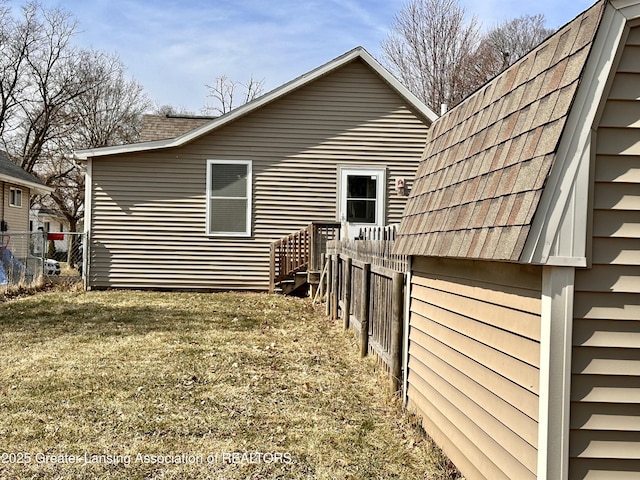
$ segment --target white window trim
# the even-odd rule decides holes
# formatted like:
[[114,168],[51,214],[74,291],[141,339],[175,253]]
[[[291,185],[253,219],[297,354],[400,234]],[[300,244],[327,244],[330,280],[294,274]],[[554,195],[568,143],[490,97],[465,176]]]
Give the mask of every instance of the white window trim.
[[[22,208],[23,204],[23,192],[21,188],[14,187],[10,187],[9,196],[9,206],[12,207],[18,208]],[[19,198],[19,202],[15,201]],[[12,198],[13,196],[13,200],[12,202]]]
[[[230,160],[208,159],[206,170],[206,232],[207,236],[216,237],[251,237],[252,201],[252,160]],[[247,210],[245,232],[223,232],[211,231],[211,201],[212,197],[211,190],[211,177],[212,165],[217,164],[241,164],[247,166]]]

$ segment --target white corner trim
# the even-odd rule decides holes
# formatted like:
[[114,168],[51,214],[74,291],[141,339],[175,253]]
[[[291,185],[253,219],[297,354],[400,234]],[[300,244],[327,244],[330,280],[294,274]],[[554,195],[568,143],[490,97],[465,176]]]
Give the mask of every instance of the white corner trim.
[[572,335],[575,269],[571,267],[552,267],[544,266],[543,271],[540,359],[540,375],[537,480],[564,480],[568,479],[569,461],[570,397],[571,385]]
[[90,157],[87,161],[85,173],[85,189],[84,212],[84,231],[83,254],[82,264],[84,278],[83,282],[85,290],[89,290],[91,286],[89,284],[89,275],[91,266],[89,260],[92,217],[92,197],[93,193],[92,184],[92,160]]
[[[549,175],[525,245],[521,257],[521,262],[525,263],[546,264],[551,256],[570,257],[585,255],[587,242],[585,225],[588,217],[588,202],[583,200],[588,198],[590,186],[588,177],[589,167],[583,163],[589,163],[592,156],[592,128],[596,119],[604,96],[610,84],[611,72],[615,69],[618,51],[626,31],[627,19],[608,2],[588,58],[582,78],[557,151],[553,167]],[[568,220],[574,223],[568,227],[574,230],[567,242],[566,225],[562,244],[556,244],[563,221]],[[572,205],[568,204],[577,199],[582,200]]]

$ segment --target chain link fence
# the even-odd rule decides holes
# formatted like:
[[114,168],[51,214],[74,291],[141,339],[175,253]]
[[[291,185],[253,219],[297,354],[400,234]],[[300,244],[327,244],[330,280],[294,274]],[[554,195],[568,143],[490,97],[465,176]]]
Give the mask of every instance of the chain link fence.
[[24,285],[28,286],[36,284],[44,278],[52,280],[63,279],[81,280],[82,276],[84,234],[67,232],[49,233],[40,230],[35,232],[0,232],[0,286]]

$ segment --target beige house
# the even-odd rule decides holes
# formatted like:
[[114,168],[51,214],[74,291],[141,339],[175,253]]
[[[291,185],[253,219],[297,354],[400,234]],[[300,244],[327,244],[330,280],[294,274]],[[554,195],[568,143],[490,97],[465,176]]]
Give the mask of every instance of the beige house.
[[396,187],[396,180],[403,179],[410,190],[429,127],[436,116],[362,48],[357,48],[246,105],[169,139],[152,140],[144,143],[76,152],[76,157],[87,162],[86,228],[88,236],[87,288],[139,288],[268,290],[269,286],[270,243],[313,222],[349,221],[357,226],[399,222],[407,198]]
[[[11,248],[14,255],[21,258],[26,257],[28,253],[28,237],[23,235],[30,231],[29,226],[30,203],[31,195],[38,193],[45,194],[53,190],[44,185],[33,175],[26,172],[8,158],[5,152],[0,151],[0,199],[3,199],[0,203],[0,249],[7,247]],[[12,234],[21,233],[21,237],[14,235],[14,241],[9,245]]]
[[640,3],[636,0],[601,0],[522,59],[434,123],[400,228],[397,252],[411,255],[410,293],[406,345],[406,402],[423,419],[422,423],[469,480],[492,479],[627,479],[640,477]]
[[3,200],[0,203],[0,221],[2,221],[2,231],[17,232],[29,232],[29,224],[30,200],[32,194],[39,193],[46,194],[52,190],[43,184],[33,175],[23,170],[9,159],[4,151],[0,151],[0,198]]

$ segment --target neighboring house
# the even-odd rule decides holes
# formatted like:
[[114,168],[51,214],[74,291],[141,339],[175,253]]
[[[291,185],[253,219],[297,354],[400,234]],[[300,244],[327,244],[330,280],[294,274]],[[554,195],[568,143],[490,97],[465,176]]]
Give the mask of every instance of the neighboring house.
[[[30,231],[36,231],[40,229],[51,234],[62,233],[71,231],[69,222],[63,214],[53,209],[45,208],[31,208],[29,219]],[[63,260],[67,257],[61,254],[68,252],[68,240],[67,236],[57,235],[51,235],[52,240],[56,255],[53,256],[58,260]]]
[[88,236],[87,288],[139,288],[268,290],[269,286],[270,243],[313,222],[334,222],[344,219],[353,223],[382,225],[399,221],[407,198],[396,192],[396,179],[404,179],[409,190],[425,142],[429,125],[437,117],[362,48],[357,48],[247,104],[172,139],[75,152],[78,159],[87,161],[86,229]]
[[468,479],[623,479],[640,477],[640,1],[602,0],[571,22],[518,62],[434,123],[400,229],[396,252],[411,255],[410,292],[407,336],[406,401],[423,420],[423,425]]
[[[9,234],[17,232],[25,233],[29,231],[30,196],[37,193],[46,194],[53,190],[44,185],[33,175],[23,170],[9,159],[5,152],[0,151],[0,197],[2,201],[0,205],[0,235],[5,232]],[[13,255],[24,257],[27,253],[26,242],[15,242]],[[5,233],[1,247],[5,245],[9,237]]]

